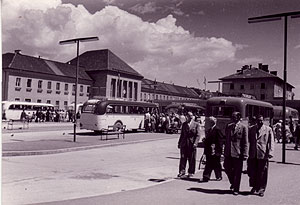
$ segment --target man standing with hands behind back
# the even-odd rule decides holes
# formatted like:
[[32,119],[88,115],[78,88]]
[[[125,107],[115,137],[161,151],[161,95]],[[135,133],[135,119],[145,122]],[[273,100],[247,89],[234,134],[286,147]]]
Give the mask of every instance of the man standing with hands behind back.
[[253,194],[257,192],[259,196],[263,197],[266,188],[267,182],[268,173],[269,159],[273,157],[274,145],[274,137],[272,129],[270,127],[263,124],[263,116],[259,115],[257,119],[257,125],[253,126],[254,127],[249,128],[249,146],[250,144],[249,153],[248,166],[247,171],[248,171],[250,187],[252,187],[251,192]]
[[232,122],[227,125],[225,132],[226,136],[224,156],[225,156],[224,163],[224,167],[230,183],[231,184],[230,188],[233,192],[234,195],[238,195],[240,187],[241,177],[243,166],[243,161],[247,159],[248,155],[248,131],[247,127],[240,122],[241,116],[240,112],[232,112]]
[[196,150],[198,143],[200,139],[200,125],[198,122],[194,121],[194,117],[192,112],[188,112],[186,118],[187,116],[187,121],[184,122],[182,126],[180,137],[178,143],[178,147],[180,150],[180,157],[179,172],[178,177],[182,177],[185,176],[186,162],[187,164],[187,160],[189,164],[188,173],[188,177],[192,177],[195,172],[196,162]]

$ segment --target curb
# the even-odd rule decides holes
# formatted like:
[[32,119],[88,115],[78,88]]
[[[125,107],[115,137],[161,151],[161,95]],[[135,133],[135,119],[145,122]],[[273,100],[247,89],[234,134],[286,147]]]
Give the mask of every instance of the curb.
[[2,157],[6,157],[23,156],[44,155],[55,154],[70,152],[75,151],[80,151],[92,149],[107,147],[117,146],[131,144],[135,144],[139,143],[155,141],[160,140],[171,139],[175,137],[165,137],[163,138],[150,139],[144,140],[140,140],[125,142],[114,143],[98,145],[86,146],[79,147],[67,148],[50,150],[46,150],[26,151],[6,151],[2,152]]

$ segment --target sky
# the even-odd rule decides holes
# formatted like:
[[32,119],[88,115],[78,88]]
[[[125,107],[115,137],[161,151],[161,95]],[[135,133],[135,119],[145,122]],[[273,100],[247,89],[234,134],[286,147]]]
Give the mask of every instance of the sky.
[[[300,5],[299,0],[2,0],[2,53],[13,52],[19,48],[24,55],[38,56],[47,59],[63,62],[67,62],[76,56],[76,45],[59,45],[59,41],[73,38],[97,36],[99,41],[80,43],[80,53],[90,50],[109,49],[146,78],[184,86],[193,87],[215,91],[219,88],[216,83],[207,83],[232,74],[245,65],[251,65],[258,68],[258,63],[268,64],[271,71],[278,71],[278,76],[282,78],[283,74],[283,38],[284,25],[283,20],[278,21],[248,24],[248,18],[252,17],[296,11],[300,11]],[[300,18],[288,18],[288,36],[287,81],[295,87],[294,91],[296,99],[300,99]]]

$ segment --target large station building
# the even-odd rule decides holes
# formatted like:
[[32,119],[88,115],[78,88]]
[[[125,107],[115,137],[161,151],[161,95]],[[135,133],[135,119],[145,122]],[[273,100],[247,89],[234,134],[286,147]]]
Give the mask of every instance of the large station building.
[[[78,103],[82,103],[91,98],[120,99],[118,100],[139,101],[172,100],[195,100],[202,97],[192,88],[144,79],[144,77],[116,55],[108,49],[103,50],[95,50],[85,52],[79,56],[79,60],[78,91]],[[22,54],[19,49],[12,53],[7,53],[3,54],[2,73],[2,100],[16,101],[39,102],[52,104],[61,109],[65,109],[75,102],[75,82],[77,57],[65,63],[44,59],[40,57],[35,57]]]

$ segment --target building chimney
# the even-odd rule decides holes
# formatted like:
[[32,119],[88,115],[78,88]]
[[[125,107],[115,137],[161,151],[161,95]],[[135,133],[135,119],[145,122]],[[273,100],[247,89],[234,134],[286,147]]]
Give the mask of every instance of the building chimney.
[[270,71],[270,74],[272,74],[276,76],[277,76],[277,71]]
[[17,54],[21,54],[21,50],[18,49],[14,51],[16,55]]
[[262,70],[266,72],[269,72],[268,67],[268,65],[262,65]]
[[259,69],[262,69],[262,63],[259,63],[258,66]]

